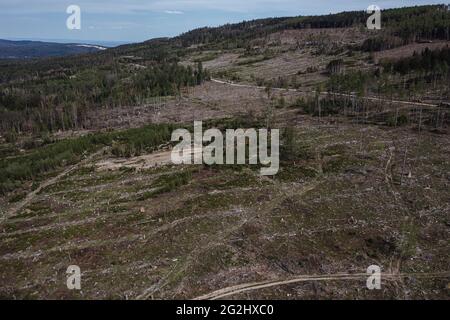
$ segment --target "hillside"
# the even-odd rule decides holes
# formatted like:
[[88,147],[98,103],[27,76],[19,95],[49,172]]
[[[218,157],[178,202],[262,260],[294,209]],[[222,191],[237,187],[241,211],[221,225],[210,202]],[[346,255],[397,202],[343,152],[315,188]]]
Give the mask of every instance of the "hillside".
[[[160,38],[73,57],[42,58],[38,60],[0,61],[0,297],[52,299],[201,299],[212,298],[245,299],[449,299],[450,187],[450,12],[440,5],[385,10],[382,15],[384,28],[379,31],[365,30],[365,12],[347,12],[325,16],[270,18],[190,31],[173,38]],[[171,134],[177,127],[192,131],[194,121],[203,120],[204,129],[268,128],[281,130],[280,167],[276,176],[260,176],[261,164],[211,165],[174,165],[170,158],[172,149]],[[79,265],[82,271],[82,291],[66,289],[66,270],[69,265]],[[379,265],[383,273],[381,290],[368,290],[366,269],[371,265]]]
[[[409,45],[413,54],[415,45],[419,42],[435,42],[444,47],[449,39],[450,13],[442,6],[423,6],[398,9],[389,9],[382,13],[384,29],[375,32],[364,29],[366,13],[362,12],[347,12],[323,16],[265,19],[239,23],[215,28],[203,28],[191,31],[174,38],[153,39],[142,43],[121,46],[96,53],[70,58],[58,58],[19,62],[0,62],[0,112],[1,116],[0,130],[38,131],[44,128],[52,130],[87,126],[85,118],[78,114],[87,114],[83,110],[95,111],[101,105],[119,106],[138,105],[147,99],[157,96],[179,94],[181,87],[198,83],[199,77],[207,79],[210,74],[198,74],[201,63],[216,77],[262,85],[311,89],[319,86],[328,86],[327,64],[339,58],[349,71],[354,70],[375,72],[381,66],[376,57],[380,52]],[[376,88],[377,79],[370,74],[364,75],[367,80],[366,86],[378,94],[381,89]],[[397,77],[382,90],[406,94],[392,89],[405,80]],[[23,105],[28,110],[24,116],[15,117],[17,113],[23,113]],[[75,104],[78,111],[74,113],[72,109]],[[36,115],[37,106],[43,106]],[[362,88],[349,88],[354,92]]]
[[0,39],[0,59],[23,59],[47,57],[64,56],[82,54],[96,52],[107,49],[105,47],[83,44],[78,44],[74,43],[66,44],[48,42],[34,41],[18,41],[4,40]]

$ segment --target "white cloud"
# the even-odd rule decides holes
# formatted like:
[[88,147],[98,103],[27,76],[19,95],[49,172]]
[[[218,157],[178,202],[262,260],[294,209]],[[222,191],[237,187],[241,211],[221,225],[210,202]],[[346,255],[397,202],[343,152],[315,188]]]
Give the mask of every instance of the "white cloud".
[[165,10],[164,12],[167,14],[178,14],[176,15],[184,14],[184,12],[176,10]]

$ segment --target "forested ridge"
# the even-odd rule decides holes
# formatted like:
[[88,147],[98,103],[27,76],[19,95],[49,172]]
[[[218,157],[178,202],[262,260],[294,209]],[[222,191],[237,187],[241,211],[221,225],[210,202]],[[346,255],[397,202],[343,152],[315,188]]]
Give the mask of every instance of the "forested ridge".
[[[306,16],[262,19],[242,22],[237,24],[229,24],[216,28],[201,28],[183,34],[176,38],[185,46],[189,46],[193,44],[209,44],[213,46],[244,46],[247,40],[265,36],[274,32],[293,29],[320,28],[330,28],[365,27],[369,15],[364,11],[351,11],[319,16]],[[394,9],[382,10],[382,20],[383,36],[397,36],[405,43],[423,39],[450,39],[450,12],[445,5],[429,5]]]
[[104,49],[103,47],[83,44],[71,43],[59,43],[36,41],[20,41],[4,40],[0,39],[0,59],[20,59],[44,57],[63,56],[87,53],[97,52]]

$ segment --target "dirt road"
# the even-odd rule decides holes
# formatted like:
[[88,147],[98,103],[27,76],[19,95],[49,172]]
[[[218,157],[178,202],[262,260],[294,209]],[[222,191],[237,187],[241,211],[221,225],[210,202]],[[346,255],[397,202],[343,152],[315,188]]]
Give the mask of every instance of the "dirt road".
[[[318,94],[323,95],[332,95],[344,97],[364,99],[364,100],[385,102],[403,104],[408,105],[428,107],[438,107],[438,105],[434,104],[419,102],[399,100],[393,100],[375,97],[361,97],[356,95],[340,93],[330,92],[323,91]],[[235,83],[211,78],[211,81],[221,84],[237,87],[260,89],[264,90],[266,87],[251,85]],[[317,93],[313,90],[309,92],[300,91],[296,89],[275,88],[271,88],[271,90],[282,91],[294,92],[305,93]]]
[[[139,170],[147,169],[155,167],[173,164],[172,157],[172,149],[156,152],[140,156],[129,158],[112,158],[99,161],[95,165],[100,171],[113,170],[117,170],[124,167],[127,168],[133,168]],[[204,149],[192,146],[189,153],[187,152],[180,154],[180,161],[183,161],[183,163],[187,163],[193,159],[193,157],[201,155]]]
[[[369,275],[365,273],[352,274],[346,273],[340,274],[318,275],[304,275],[289,279],[283,280],[277,280],[247,283],[228,287],[214,291],[210,293],[197,297],[193,300],[212,300],[224,298],[237,294],[250,291],[266,288],[277,286],[309,281],[319,281],[342,280],[366,280]],[[450,272],[443,272],[439,273],[421,273],[409,274],[381,273],[381,281],[392,281],[399,280],[405,277],[428,278],[446,278],[450,277]]]

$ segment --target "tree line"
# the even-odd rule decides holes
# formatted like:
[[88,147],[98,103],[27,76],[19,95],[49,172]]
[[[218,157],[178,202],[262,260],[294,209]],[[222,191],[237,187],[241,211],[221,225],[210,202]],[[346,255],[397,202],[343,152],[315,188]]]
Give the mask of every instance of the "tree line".
[[389,61],[384,63],[383,66],[386,70],[403,74],[407,74],[413,71],[419,71],[425,73],[438,73],[441,75],[445,75],[448,73],[450,64],[450,49],[447,44],[447,46],[441,49],[433,50],[428,49],[430,48],[426,48],[420,53],[414,52],[413,56],[405,58],[395,61]]
[[[204,27],[187,32],[173,39],[180,45],[187,47],[197,44],[207,45],[208,48],[245,48],[250,40],[264,37],[272,33],[285,30],[316,28],[336,28],[365,27],[369,15],[364,11],[351,11],[319,16],[304,16],[260,19],[225,25],[220,27]],[[450,13],[445,5],[426,5],[420,6],[383,10],[381,15],[382,21],[382,35],[371,35],[361,49],[369,51],[383,50],[390,47],[425,39],[437,39],[450,40]]]

